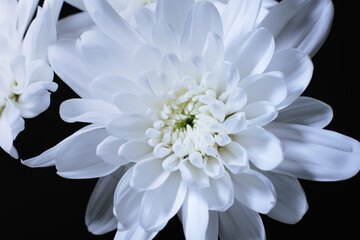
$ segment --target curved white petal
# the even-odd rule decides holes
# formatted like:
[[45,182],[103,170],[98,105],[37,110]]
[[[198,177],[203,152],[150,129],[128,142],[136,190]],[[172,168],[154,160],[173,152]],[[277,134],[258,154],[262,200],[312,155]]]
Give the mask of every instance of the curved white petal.
[[270,172],[263,172],[264,175],[269,178],[273,185],[277,194],[277,198],[275,206],[271,210],[267,215],[272,218],[278,221],[289,224],[294,224],[301,220],[308,208],[308,206],[305,194],[299,182],[296,178]]
[[95,178],[105,176],[111,173],[116,170],[118,166],[111,165],[106,163],[100,158],[96,155],[96,148],[99,143],[105,139],[108,135],[106,129],[101,128],[99,129],[95,129],[91,131],[85,132],[70,141],[64,141],[60,146],[57,152],[56,165],[57,170],[59,175],[66,178],[79,179]]
[[207,36],[209,32],[213,32],[222,38],[223,34],[222,21],[220,16],[215,6],[210,3],[206,1],[202,1],[195,4],[193,8],[189,11],[187,15],[184,29],[181,40],[184,47],[190,50],[194,51],[198,54],[202,53]]
[[85,122],[103,124],[104,126],[116,116],[120,113],[117,108],[110,104],[104,101],[95,99],[71,99],[63,102],[60,106],[60,115],[63,120],[67,122]]
[[291,123],[310,126],[318,128],[323,128],[328,125],[331,121],[333,116],[333,112],[331,107],[325,103],[315,99],[308,97],[300,97],[290,105],[280,111],[279,112],[278,116],[275,120],[275,122]]
[[219,220],[218,213],[215,211],[209,211],[209,217],[208,224],[206,232],[206,238],[204,239],[211,240],[218,240],[219,230]]
[[243,37],[239,39],[226,49],[225,54],[225,59],[231,62],[235,63],[239,70],[240,75],[242,79],[250,75],[263,73],[273,56],[274,51],[275,47],[275,43],[272,34],[265,29],[261,28],[260,29],[256,29],[249,32]]
[[144,192],[139,192],[130,186],[130,182],[133,168],[129,168],[126,172],[121,179],[116,188],[114,195],[114,214],[118,221],[118,231],[123,231],[127,230],[132,229],[138,225],[139,221],[139,214],[141,202],[144,196]]
[[94,77],[85,66],[76,54],[75,41],[69,40],[59,40],[48,48],[48,52],[49,60],[51,66],[57,75],[76,93],[81,97],[86,98],[91,98],[92,96],[89,91],[89,83]]
[[99,179],[90,197],[87,207],[85,217],[85,222],[88,228],[88,230],[94,234],[104,234],[113,230],[117,228],[117,220],[113,213],[113,200],[116,187],[121,178],[124,173],[124,169],[121,168],[111,174],[106,176]]
[[87,10],[92,19],[99,28],[106,34],[112,38],[116,41],[129,47],[133,47],[142,42],[140,35],[123,19],[120,16],[111,6],[107,1],[99,0],[84,0],[84,3]]
[[218,150],[219,151],[220,159],[225,166],[233,173],[237,173],[241,172],[248,167],[248,155],[246,149],[238,143],[235,141],[233,141]]
[[163,21],[167,23],[174,32],[176,34],[180,37],[180,35],[183,30],[187,13],[193,5],[194,4],[194,0],[184,0],[180,1],[176,0],[158,0],[156,8],[156,18],[158,22],[159,22]]
[[209,212],[206,199],[200,192],[195,189],[190,189],[187,193],[183,204],[181,210],[181,214],[184,232],[186,239],[205,239],[206,232],[208,224],[209,216]]
[[318,181],[335,181],[347,179],[355,175],[360,169],[360,143],[356,140],[336,132],[301,125],[284,123],[272,123],[266,128],[278,137],[284,146],[285,152],[284,161],[276,168],[272,171],[295,177]]
[[263,170],[269,170],[273,169],[280,164],[283,160],[283,151],[281,143],[279,139],[275,135],[264,129],[260,127],[251,127],[247,129],[234,135],[233,140],[243,146],[247,151],[250,159],[255,166]]
[[150,240],[154,238],[158,232],[148,232],[146,231],[138,225],[137,225],[127,230],[122,231],[118,230],[115,235],[114,240]]
[[325,40],[329,32],[331,25],[334,12],[334,8],[331,0],[307,1],[309,0],[285,0],[273,8],[259,25],[259,27],[266,27],[275,37],[277,50],[288,48],[295,48],[305,52],[311,56],[314,56]]
[[166,181],[170,174],[170,173],[164,170],[162,166],[162,159],[154,158],[150,158],[137,163],[133,166],[132,176],[130,182],[130,186],[139,191],[147,191],[155,189],[161,186]]
[[122,94],[118,94],[114,96],[113,101],[116,106],[123,112],[134,113],[145,114],[146,111],[149,107],[146,103],[134,94],[130,93],[124,93]]
[[96,150],[96,154],[103,160],[107,163],[112,165],[121,166],[127,164],[129,161],[118,154],[119,149],[125,144],[126,140],[117,138],[112,136],[108,136],[110,137],[105,138],[102,142],[98,144]]
[[108,102],[113,103],[114,96],[117,94],[128,93],[136,93],[141,92],[141,88],[133,82],[125,78],[115,75],[104,75],[106,76],[101,76],[96,78],[92,80],[88,87],[90,92],[93,96],[97,98],[102,99]]
[[81,35],[80,39],[76,40],[76,49],[80,58],[84,64],[88,67],[89,71],[93,72],[96,76],[111,75],[118,75],[122,76],[126,73],[131,72],[132,67],[129,60],[132,55],[131,51],[123,45],[117,42],[103,33],[96,31],[87,31]]
[[215,179],[210,179],[210,183],[209,187],[199,189],[193,191],[198,191],[199,195],[201,195],[205,202],[207,209],[214,211],[219,211],[224,212],[233,204],[234,200],[234,192],[233,183],[228,173],[226,171],[221,178]]
[[234,190],[235,198],[244,205],[249,208],[257,212],[265,214],[269,212],[274,206],[276,202],[276,193],[273,185],[271,181],[266,177],[260,173],[256,171],[250,170],[237,174],[232,174],[231,177],[234,186]]
[[5,107],[2,111],[0,115],[0,127],[1,131],[0,138],[0,147],[5,151],[15,158],[18,158],[18,154],[13,146],[13,139],[14,141],[16,137],[25,127],[25,123],[24,119],[20,116],[20,112],[14,105],[11,100],[7,100]]
[[38,12],[36,17],[30,25],[25,37],[23,41],[22,51],[27,60],[32,60],[41,59],[47,62],[48,60],[47,50],[50,44],[54,43],[56,39],[56,25],[53,16],[52,10],[49,4],[45,4],[44,8],[38,8]]
[[279,71],[283,73],[285,77],[285,81],[287,85],[287,97],[283,102],[278,105],[278,108],[281,109],[287,106],[293,102],[301,95],[308,85],[311,79],[313,71],[313,65],[311,60],[309,56],[302,52],[298,50],[292,49],[285,49],[275,53],[266,71]]
[[95,25],[94,23],[87,12],[82,12],[71,15],[59,20],[57,24],[57,38],[58,40],[63,39],[75,40],[79,38],[83,33],[92,29],[96,26]]
[[286,98],[287,94],[287,87],[284,78],[283,74],[280,72],[268,72],[263,74],[251,76],[239,82],[238,87],[242,88],[246,91],[247,97],[247,104],[259,101],[265,101],[269,102],[275,106],[279,104]]
[[234,201],[234,205],[225,212],[219,212],[219,235],[221,239],[229,239],[246,240],[250,239],[259,240],[265,240],[265,232],[263,224],[261,218],[259,214],[249,209],[237,201]]
[[158,231],[164,227],[164,224],[168,222],[178,211],[183,203],[186,195],[187,189],[181,181],[181,177],[179,172],[173,172],[161,186],[155,189],[150,191],[146,191],[142,200],[139,218],[139,224],[147,231]]
[[230,0],[226,5],[225,9],[222,13],[222,18],[224,29],[224,45],[227,47],[232,45],[236,41],[254,28],[255,22],[258,16],[259,11],[261,6],[261,0],[241,0],[243,1],[235,0]]
[[46,167],[55,165],[57,157],[58,152],[61,148],[64,143],[70,142],[70,144],[73,142],[79,141],[82,137],[82,135],[90,131],[92,131],[96,129],[102,128],[102,126],[98,125],[89,125],[77,131],[73,134],[62,141],[55,146],[49,149],[38,156],[25,160],[20,161],[25,165],[29,167]]
[[144,139],[145,137],[145,132],[147,129],[152,127],[152,123],[151,120],[142,115],[136,114],[132,114],[122,113],[117,117],[111,120],[107,126],[107,129],[110,134],[116,137],[127,139],[134,139],[132,138],[140,139]]
[[275,106],[268,102],[264,101],[258,101],[245,106],[242,110],[245,114],[248,126],[264,126],[274,120],[277,116],[277,110]]

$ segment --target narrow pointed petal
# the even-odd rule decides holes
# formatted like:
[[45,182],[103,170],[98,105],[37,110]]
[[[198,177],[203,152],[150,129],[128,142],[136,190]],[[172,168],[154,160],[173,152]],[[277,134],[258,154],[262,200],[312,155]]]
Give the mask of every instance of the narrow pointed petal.
[[38,156],[25,160],[20,161],[25,165],[29,167],[46,167],[55,165],[57,157],[58,152],[61,148],[64,143],[69,142],[71,143],[80,140],[82,135],[90,131],[101,128],[101,126],[97,125],[89,125],[79,130],[59,143],[55,146],[49,149]]
[[94,23],[87,12],[79,12],[81,13],[74,14],[64,18],[60,19],[57,24],[57,38],[58,40],[63,39],[75,40],[79,38],[83,33],[92,29],[95,25]]
[[137,225],[127,230],[122,231],[118,230],[115,235],[114,240],[150,240],[154,238],[157,234],[159,232],[148,232],[144,230],[144,229]]
[[117,138],[112,136],[110,136],[106,138],[98,145],[97,144],[96,153],[102,160],[109,164],[120,166],[124,165],[128,163],[127,159],[125,159],[119,156],[118,152],[120,147],[123,146],[126,141],[127,140]]
[[[85,132],[77,137],[75,141],[67,141],[62,143],[60,148],[58,149],[56,161],[56,167],[60,176],[67,178],[78,179],[82,179],[95,178],[105,176],[111,173],[116,170],[118,166],[111,165],[106,163],[100,158],[96,155],[96,148],[99,143],[105,139],[109,135],[105,129],[101,128],[102,129],[96,129],[92,131]],[[75,158],[78,161],[74,161]]]
[[356,140],[336,132],[300,125],[284,123],[272,123],[266,128],[278,137],[286,150],[283,162],[276,168],[273,171],[294,177],[317,181],[337,181],[347,179],[357,174],[360,169],[360,143]]
[[209,216],[209,212],[206,200],[203,195],[196,190],[197,189],[192,189],[188,191],[185,199],[181,209],[182,221],[185,235],[186,239],[205,239],[206,232],[208,224]]

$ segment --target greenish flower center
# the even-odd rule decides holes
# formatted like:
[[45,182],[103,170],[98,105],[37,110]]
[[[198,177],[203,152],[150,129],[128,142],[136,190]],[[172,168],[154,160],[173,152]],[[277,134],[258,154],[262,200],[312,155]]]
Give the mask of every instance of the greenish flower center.
[[190,115],[186,118],[181,120],[176,121],[174,127],[174,129],[186,129],[186,128],[188,124],[191,128],[195,125],[194,124],[195,115]]

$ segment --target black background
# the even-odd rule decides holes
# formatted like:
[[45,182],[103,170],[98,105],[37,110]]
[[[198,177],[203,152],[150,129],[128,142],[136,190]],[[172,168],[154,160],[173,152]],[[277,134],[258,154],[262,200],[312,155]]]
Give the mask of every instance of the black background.
[[[13,159],[0,150],[1,171],[0,178],[1,193],[0,198],[1,207],[0,218],[2,223],[1,230],[2,239],[113,239],[114,232],[100,236],[93,235],[87,231],[84,220],[86,204],[97,180],[71,180],[62,178],[57,175],[54,167],[38,169],[32,169],[22,165],[18,160]],[[315,67],[313,78],[308,88],[303,95],[314,97],[331,105],[334,111],[334,117],[332,122],[327,128],[360,140],[360,131],[358,118],[359,112],[358,73],[359,68],[357,55],[355,54],[356,44],[353,40],[357,38],[358,30],[354,25],[356,16],[352,15],[352,5],[347,1],[336,0],[335,4],[335,16],[332,29],[326,42],[313,59]],[[360,205],[360,175],[345,181],[324,183],[300,180],[306,193],[309,205],[309,211],[297,225],[287,225],[274,221],[267,217],[263,216],[267,239],[360,239],[359,223]],[[77,96],[56,78],[55,80],[59,85],[58,91],[52,94],[52,106],[37,118],[26,120],[26,130],[19,134],[15,142],[21,158],[25,159],[36,156],[45,150],[51,147],[80,128],[83,124],[69,124],[61,121],[58,113],[59,105],[63,100]],[[172,219],[162,232],[158,234],[156,239],[184,239],[181,225],[177,219]],[[72,9],[67,6],[61,16],[68,14]]]

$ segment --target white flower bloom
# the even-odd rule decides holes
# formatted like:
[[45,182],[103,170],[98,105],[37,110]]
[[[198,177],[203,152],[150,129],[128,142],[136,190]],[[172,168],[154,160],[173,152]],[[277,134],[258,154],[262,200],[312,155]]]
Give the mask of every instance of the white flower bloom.
[[56,40],[55,21],[57,17],[56,12],[59,12],[62,1],[48,1],[43,8],[39,8],[36,19],[28,26],[35,12],[38,1],[20,0],[7,0],[0,3],[0,113],[0,147],[16,159],[18,156],[17,152],[13,145],[13,141],[20,131],[24,130],[24,122],[23,118],[33,118],[45,110],[50,105],[50,92],[57,90],[57,84],[53,82],[53,72],[48,64],[47,55],[47,49],[48,45]]
[[[154,11],[140,7],[134,14],[136,27],[130,26],[107,2],[100,0],[85,0],[84,5],[98,29],[86,32],[78,40],[64,39],[49,48],[49,60],[54,70],[81,98],[64,101],[59,112],[66,122],[86,122],[90,124],[39,156],[22,163],[32,167],[56,166],[59,175],[68,178],[92,178],[101,177],[90,199],[86,216],[86,222],[90,231],[96,234],[102,234],[117,228],[115,239],[152,239],[176,213],[181,218],[186,239],[237,239],[265,239],[265,233],[259,212],[284,223],[297,223],[307,211],[306,198],[297,178],[321,181],[334,181],[353,177],[360,169],[360,145],[358,141],[338,133],[323,129],[332,119],[332,109],[327,105],[314,99],[300,96],[307,86],[312,76],[313,66],[307,53],[313,55],[325,39],[331,21],[332,7],[331,1],[308,1],[286,0],[275,6],[261,22],[256,26],[261,0],[230,0],[221,14],[213,4],[207,1],[197,2],[190,0],[159,0]],[[312,18],[307,25],[301,27],[300,19],[318,14],[318,9],[328,9],[321,16],[321,23]]]

